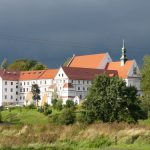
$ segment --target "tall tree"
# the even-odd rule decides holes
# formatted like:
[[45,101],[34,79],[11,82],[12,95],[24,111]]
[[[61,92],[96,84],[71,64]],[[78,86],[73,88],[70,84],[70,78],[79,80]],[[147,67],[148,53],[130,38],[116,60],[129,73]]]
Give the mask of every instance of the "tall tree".
[[111,78],[105,75],[99,75],[101,76],[97,76],[92,85],[87,96],[87,100],[84,101],[83,107],[89,115],[93,114],[92,116],[92,120],[101,120],[104,122],[111,122],[118,121],[118,122],[122,121],[133,122],[137,122],[138,119],[142,119],[146,117],[144,113],[140,107],[140,101],[138,97],[137,96],[137,89],[134,87],[127,87],[125,81],[122,80],[117,77],[111,77]]
[[6,58],[5,57],[1,64],[1,69],[7,69],[8,65],[8,62]]
[[31,91],[33,95],[32,98],[35,102],[36,100],[36,106],[38,106],[38,102],[40,99],[40,90],[38,84],[33,84],[31,88]]
[[143,106],[148,110],[150,110],[150,55],[146,55],[145,57],[144,55],[144,63],[142,69],[142,79],[141,86],[143,94],[142,103],[143,101]]

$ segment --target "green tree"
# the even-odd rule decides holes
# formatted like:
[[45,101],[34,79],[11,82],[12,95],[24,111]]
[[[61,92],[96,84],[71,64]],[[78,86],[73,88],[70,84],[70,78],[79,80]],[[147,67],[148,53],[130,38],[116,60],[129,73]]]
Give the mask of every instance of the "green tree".
[[6,58],[5,57],[1,64],[1,69],[7,69],[8,65],[8,62]]
[[44,65],[38,62],[39,61],[24,59],[17,59],[19,60],[15,60],[15,61],[7,67],[11,70],[25,71],[32,70],[39,70],[48,68]]
[[66,103],[65,107],[68,108],[76,109],[75,108],[75,104],[73,100],[67,100]]
[[150,111],[150,55],[146,55],[144,58],[144,63],[142,69],[142,79],[141,86],[143,94],[142,103],[143,107],[148,110]]
[[40,63],[37,64],[33,67],[30,69],[35,70],[42,70],[47,69],[47,66],[44,65]]
[[31,91],[33,95],[32,98],[35,102],[36,100],[36,106],[38,106],[38,102],[40,99],[40,90],[38,84],[33,84],[31,88]]
[[101,76],[97,76],[92,85],[87,96],[87,101],[86,99],[82,107],[86,110],[85,116],[89,113],[92,118],[91,120],[101,120],[104,122],[111,122],[118,121],[118,122],[122,121],[133,122],[137,122],[138,119],[142,119],[146,117],[145,116],[144,113],[140,107],[140,101],[138,97],[137,96],[137,91],[135,87],[127,87],[125,81],[122,80],[117,77],[111,77],[111,78],[105,75],[99,75]]

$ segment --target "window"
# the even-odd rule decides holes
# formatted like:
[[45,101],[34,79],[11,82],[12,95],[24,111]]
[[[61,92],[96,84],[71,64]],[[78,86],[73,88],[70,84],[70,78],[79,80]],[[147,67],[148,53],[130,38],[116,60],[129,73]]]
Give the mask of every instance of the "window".
[[80,87],[78,87],[78,90],[80,90]]
[[13,99],[13,98],[12,94],[10,98]]
[[84,81],[83,79],[83,83],[84,85]]
[[79,98],[82,99],[82,95],[80,95]]
[[20,83],[20,86],[22,86],[22,83]]
[[20,89],[20,92],[22,92],[22,89]]
[[80,80],[78,80],[79,85],[80,84]]
[[45,83],[46,85],[46,80]]
[[11,85],[13,85],[13,82],[11,82]]
[[87,81],[87,84],[89,84],[89,81]]
[[134,67],[133,70],[133,74],[137,74],[137,67]]
[[13,88],[11,88],[10,91],[13,92]]
[[7,99],[7,95],[5,95],[5,99]]
[[25,96],[23,96],[23,101],[25,98]]
[[20,96],[20,101],[22,98],[22,96]]
[[27,91],[28,93],[28,89],[27,87]]
[[40,81],[40,84],[42,84],[42,81]]
[[25,92],[25,88],[23,88],[23,92]]
[[5,85],[7,85],[7,81],[5,81]]
[[83,87],[83,91],[85,91],[85,87]]
[[18,88],[18,85],[15,87]]
[[5,92],[7,92],[7,88],[5,88]]
[[16,92],[16,95],[18,95],[18,92]]
[[27,85],[29,85],[29,82],[27,82]]
[[62,76],[63,78],[63,73]]
[[25,86],[25,81],[24,84]]
[[45,87],[45,91],[46,93],[46,89]]

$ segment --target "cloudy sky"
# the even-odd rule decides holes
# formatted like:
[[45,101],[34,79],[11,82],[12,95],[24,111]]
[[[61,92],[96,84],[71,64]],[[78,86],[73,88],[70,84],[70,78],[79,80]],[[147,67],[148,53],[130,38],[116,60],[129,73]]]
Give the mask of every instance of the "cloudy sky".
[[58,67],[63,64],[64,60],[74,54],[78,55],[85,54],[109,52],[114,61],[119,59],[121,54],[122,40],[124,38],[126,42],[127,54],[129,59],[137,59],[138,64],[142,65],[143,56],[150,53],[150,0],[0,0],[0,62],[6,57],[11,62],[15,59],[24,58],[35,59],[44,63],[51,68]]

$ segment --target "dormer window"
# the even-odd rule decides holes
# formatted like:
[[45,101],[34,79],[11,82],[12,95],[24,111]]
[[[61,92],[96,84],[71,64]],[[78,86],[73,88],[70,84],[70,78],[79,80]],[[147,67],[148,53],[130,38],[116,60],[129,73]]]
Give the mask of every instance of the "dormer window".
[[133,74],[137,74],[137,67],[134,67],[133,70]]

